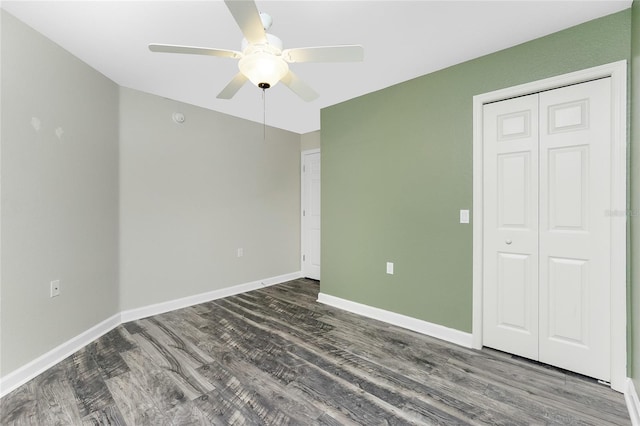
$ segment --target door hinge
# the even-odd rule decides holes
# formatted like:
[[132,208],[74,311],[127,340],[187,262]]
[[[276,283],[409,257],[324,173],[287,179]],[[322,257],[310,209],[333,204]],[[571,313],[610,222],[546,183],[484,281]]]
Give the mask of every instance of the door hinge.
[[302,257],[304,262],[306,259],[306,255],[302,254],[304,255]]
[[303,172],[306,172],[306,165],[303,165]]
[[303,209],[303,217],[306,216],[306,210]]

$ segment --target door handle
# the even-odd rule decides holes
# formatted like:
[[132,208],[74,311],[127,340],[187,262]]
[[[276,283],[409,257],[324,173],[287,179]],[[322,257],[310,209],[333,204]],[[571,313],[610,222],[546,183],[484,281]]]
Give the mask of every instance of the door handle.
[[511,245],[512,244],[512,240],[508,239],[504,242],[508,245]]

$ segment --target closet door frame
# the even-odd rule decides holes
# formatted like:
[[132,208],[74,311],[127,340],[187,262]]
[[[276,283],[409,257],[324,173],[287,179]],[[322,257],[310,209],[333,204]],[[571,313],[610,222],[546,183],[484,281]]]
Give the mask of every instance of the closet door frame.
[[627,341],[627,297],[626,278],[627,180],[627,61],[624,60],[579,71],[474,96],[473,101],[473,291],[473,312],[472,335],[474,348],[481,349],[483,345],[482,327],[483,315],[483,140],[483,105],[515,97],[522,96],[601,78],[611,77],[612,122],[611,181],[611,378],[611,388],[623,393],[626,385]]

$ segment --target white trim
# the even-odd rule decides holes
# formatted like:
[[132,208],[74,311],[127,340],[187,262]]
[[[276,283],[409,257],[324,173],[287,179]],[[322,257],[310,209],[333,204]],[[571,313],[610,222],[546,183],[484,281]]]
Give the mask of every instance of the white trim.
[[337,308],[381,321],[446,341],[468,348],[472,347],[472,334],[461,331],[389,311],[351,301],[323,293],[319,293],[317,301],[324,304]]
[[632,426],[640,426],[640,401],[632,380],[629,377],[627,380],[627,387],[625,391],[625,398],[631,421]]
[[[611,384],[613,389],[623,393],[627,375],[627,246],[627,214],[622,217],[613,214],[611,230],[611,374]],[[611,199],[612,211],[627,212],[627,61],[620,61],[610,68],[612,97],[612,138],[613,142],[612,153],[612,180]]]
[[[484,104],[605,77],[611,77],[612,113],[612,181],[611,210],[625,212],[627,209],[626,197],[627,143],[626,133],[627,83],[627,62],[624,60],[613,63],[479,95],[473,97],[473,216],[475,225],[473,229],[473,321],[472,329],[473,347],[478,349],[482,347],[482,261],[483,236],[482,231],[483,192],[482,145],[483,125],[482,108]],[[615,390],[623,392],[626,382],[626,364],[627,352],[626,329],[626,216],[612,216],[611,248],[611,387]]]
[[301,155],[300,172],[301,176],[300,181],[301,192],[300,203],[300,252],[300,267],[302,275],[306,277],[305,265],[303,260],[303,256],[305,252],[306,245],[305,220],[303,213],[305,209],[305,171],[304,173],[305,159],[305,155],[319,154],[322,150],[319,148],[310,149],[301,151]]
[[301,271],[295,272],[217,290],[209,292],[121,312],[116,314],[56,347],[43,355],[15,370],[0,379],[0,398],[27,382],[108,332],[123,323],[217,299],[234,295],[285,282],[297,279],[302,277]]
[[121,323],[120,318],[120,314],[116,314],[85,331],[30,362],[6,375],[0,378],[0,398],[22,385],[26,383],[46,370],[87,345],[116,327]]
[[121,312],[121,321],[124,323],[179,309],[214,300],[239,294],[293,280],[297,279],[302,277],[302,272],[296,272],[242,284],[215,290],[199,294],[133,309]]

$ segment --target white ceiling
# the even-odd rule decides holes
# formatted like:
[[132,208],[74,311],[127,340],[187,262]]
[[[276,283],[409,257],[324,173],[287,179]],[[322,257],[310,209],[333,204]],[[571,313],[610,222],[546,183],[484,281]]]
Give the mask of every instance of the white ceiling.
[[[274,21],[271,32],[283,40],[285,48],[341,44],[362,44],[365,50],[365,59],[363,63],[292,64],[291,68],[321,95],[317,100],[306,104],[280,83],[266,92],[266,124],[300,133],[320,129],[320,109],[440,69],[530,40],[631,6],[631,0],[577,1],[326,1],[257,1],[258,9],[271,15]],[[247,83],[232,100],[217,100],[216,95],[237,72],[237,60],[200,56],[153,53],[146,48],[149,43],[179,44],[240,50],[241,33],[222,0],[208,1],[3,1],[0,6],[120,85],[259,122],[264,119],[261,90]]]

